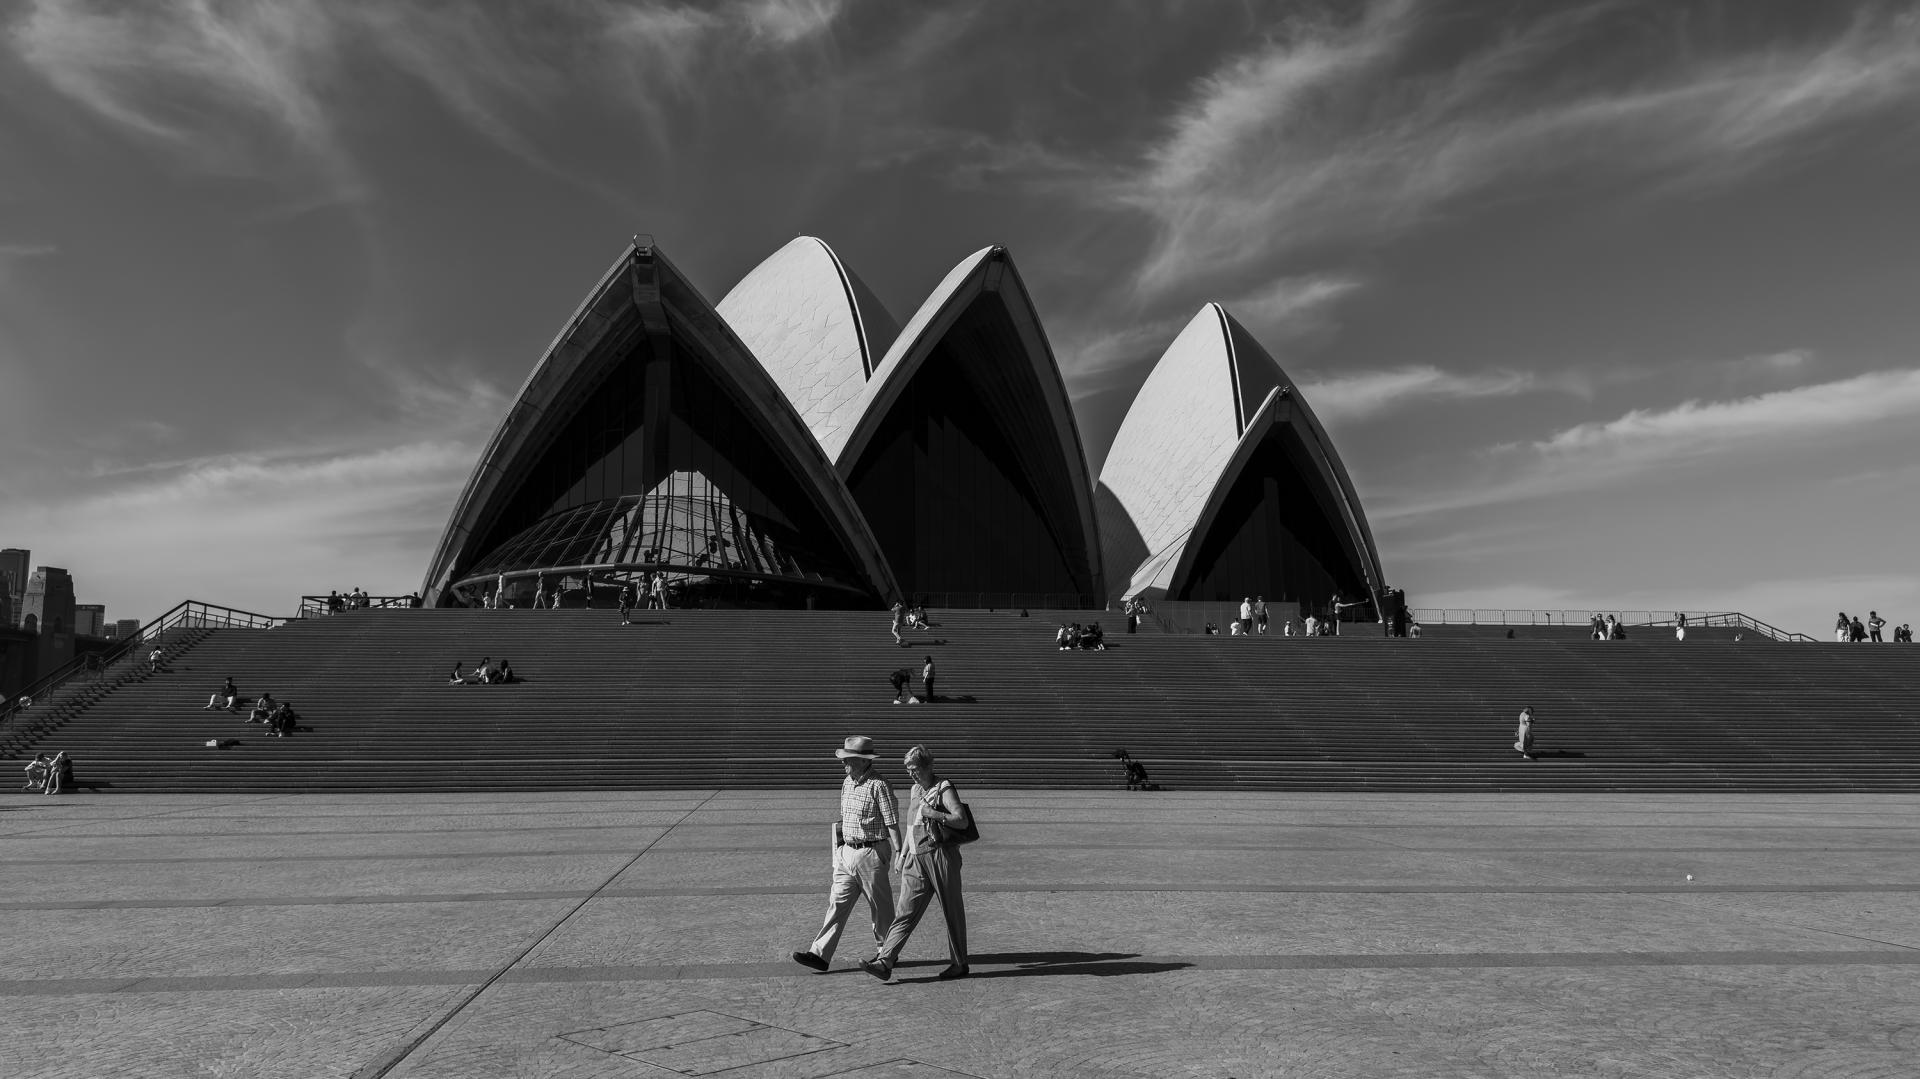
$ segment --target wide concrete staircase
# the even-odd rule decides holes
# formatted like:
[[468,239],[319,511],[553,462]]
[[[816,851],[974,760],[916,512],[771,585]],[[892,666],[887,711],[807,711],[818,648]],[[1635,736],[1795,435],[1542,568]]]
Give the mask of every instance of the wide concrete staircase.
[[[639,612],[628,627],[611,611],[365,610],[263,630],[201,630],[160,675],[125,681],[40,736],[10,745],[7,757],[63,749],[76,756],[79,782],[113,791],[492,790],[823,786],[840,776],[831,751],[853,732],[876,737],[898,779],[897,754],[916,741],[930,746],[947,775],[969,786],[1087,788],[1119,784],[1113,750],[1125,746],[1167,788],[1343,790],[1920,790],[1920,649],[1645,635],[1620,642],[1494,636],[1301,638],[1118,634],[1107,652],[1058,652],[1051,644],[1055,620],[1086,619],[1086,612],[935,612],[939,625],[894,646],[884,613],[697,611]],[[264,690],[293,703],[307,728],[284,740],[204,704],[229,674],[248,698]],[[938,665],[937,704],[892,705],[887,673],[932,655]],[[509,659],[524,681],[504,686],[447,685],[455,661],[468,671],[484,656]],[[1511,748],[1516,713],[1531,704],[1541,761],[1524,761]]]

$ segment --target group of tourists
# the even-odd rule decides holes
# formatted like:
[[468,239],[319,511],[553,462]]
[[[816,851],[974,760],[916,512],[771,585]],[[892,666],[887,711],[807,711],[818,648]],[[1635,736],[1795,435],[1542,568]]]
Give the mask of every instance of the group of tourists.
[[73,760],[64,750],[51,755],[39,754],[24,767],[28,782],[22,788],[25,792],[55,795],[74,787]]
[[247,723],[258,723],[266,726],[268,735],[274,737],[286,737],[298,728],[298,717],[287,702],[275,700],[270,693],[264,693],[254,701]]
[[482,685],[505,684],[516,681],[517,677],[513,671],[509,660],[503,659],[496,664],[490,657],[486,657],[469,672],[463,672],[463,664],[456,662],[451,671],[448,684],[478,684]]
[[1589,618],[1590,640],[1622,640],[1626,638],[1625,624],[1614,614],[1593,613]]
[[1097,621],[1083,626],[1080,622],[1058,624],[1055,641],[1058,650],[1106,650],[1107,646],[1104,639],[1104,632]]
[[936,669],[932,655],[925,655],[923,659],[923,665],[918,674],[922,689],[918,696],[907,693],[907,684],[915,678],[915,671],[910,667],[897,668],[888,677],[894,691],[893,704],[910,704],[935,703],[934,692]]
[[[864,898],[870,911],[875,950],[872,957],[858,961],[859,968],[882,981],[890,980],[906,942],[935,896],[939,899],[945,921],[949,963],[936,977],[941,980],[963,979],[969,974],[964,905],[962,897],[960,845],[978,838],[977,825],[951,782],[936,775],[933,755],[921,744],[908,749],[902,761],[913,782],[904,831],[893,789],[873,765],[878,756],[871,737],[851,735],[835,753],[845,767],[838,815],[831,828],[832,877],[828,909],[821,929],[807,949],[792,952],[793,961],[814,971],[826,972],[857,900]],[[898,866],[903,885],[896,904],[891,871]]]
[[[1864,622],[1856,615],[1850,618],[1845,612],[1839,612],[1835,626],[1835,640],[1842,643],[1859,643],[1863,642],[1882,643],[1884,627],[1889,623],[1874,611],[1870,611],[1868,617]],[[1914,643],[1910,624],[1902,624],[1893,630],[1893,643]]]
[[[270,736],[285,737],[297,729],[299,717],[287,702],[275,700],[271,693],[263,693],[249,703],[246,722],[264,724]],[[222,709],[238,715],[249,702],[241,696],[233,678],[229,675],[211,695],[208,703],[202,710]]]
[[930,629],[933,625],[924,605],[918,604],[910,608],[897,599],[890,608],[892,618],[890,631],[896,644],[900,647],[907,647],[908,643],[903,635],[907,629]]

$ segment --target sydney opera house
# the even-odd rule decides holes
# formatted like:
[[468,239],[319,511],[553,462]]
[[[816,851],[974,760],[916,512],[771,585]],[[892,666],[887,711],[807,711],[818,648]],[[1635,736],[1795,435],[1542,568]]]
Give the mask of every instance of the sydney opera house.
[[1384,588],[1375,545],[1347,472],[1311,408],[1268,352],[1219,304],[1206,304],[1166,349],[1127,413],[1096,482],[1090,473],[1071,402],[1040,319],[1008,250],[991,246],[962,259],[902,326],[824,241],[801,236],[772,254],[713,305],[653,245],[632,245],[602,276],[525,381],[462,490],[429,566],[423,593],[430,605],[531,604],[535,593],[659,581],[678,606],[881,608],[897,599],[940,607],[1103,608],[1125,597],[1213,601],[1251,595],[1323,610],[1337,597],[1378,612]]

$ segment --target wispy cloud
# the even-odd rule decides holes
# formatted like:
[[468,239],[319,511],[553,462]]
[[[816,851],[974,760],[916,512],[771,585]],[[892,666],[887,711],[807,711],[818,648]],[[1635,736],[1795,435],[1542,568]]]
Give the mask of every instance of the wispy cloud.
[[1504,371],[1470,374],[1449,373],[1430,365],[1414,365],[1333,377],[1301,385],[1301,391],[1319,416],[1328,422],[1365,420],[1421,403],[1511,397],[1529,393],[1553,392],[1587,397],[1592,392],[1585,380],[1573,375],[1545,376],[1523,371]]
[[742,0],[713,4],[609,0],[531,9],[515,5],[393,5],[344,0],[259,0],[241,5],[198,0],[102,9],[80,0],[36,0],[7,27],[9,44],[26,65],[68,98],[121,129],[172,148],[197,169],[253,174],[267,171],[272,162],[259,144],[259,124],[323,166],[342,193],[357,193],[357,169],[338,114],[358,101],[357,65],[376,59],[397,75],[419,80],[468,127],[529,163],[547,164],[527,132],[538,123],[538,107],[565,93],[608,92],[664,132],[667,102],[692,100],[719,62],[734,68],[826,41],[845,8],[843,0]]
[[292,0],[232,6],[192,0],[168,7],[139,5],[104,11],[70,0],[37,0],[11,27],[12,44],[24,61],[64,94],[126,130],[186,150],[199,167],[225,171],[252,170],[256,150],[232,130],[236,117],[264,121],[345,182],[350,173],[317,88],[331,65],[337,42],[335,21],[319,3]]
[[0,261],[9,260],[21,260],[51,256],[59,253],[59,248],[54,245],[10,243],[0,243]]
[[1767,376],[1786,376],[1803,373],[1813,364],[1816,355],[1810,350],[1802,348],[1761,354],[1755,354],[1724,361],[1720,365],[1725,372],[1736,378],[1756,375]]
[[[1116,329],[1107,324],[1064,327],[1057,350],[1074,396],[1081,397],[1107,389],[1116,378],[1130,378],[1134,369],[1164,351],[1193,316],[1190,311],[1181,315],[1127,322]],[[1270,343],[1316,332],[1325,327],[1331,307],[1363,286],[1355,279],[1328,274],[1276,278],[1221,303],[1240,321]]]
[[1669,471],[1705,460],[1794,451],[1824,439],[1863,437],[1920,421],[1920,368],[1874,372],[1844,379],[1722,401],[1688,401],[1663,409],[1635,409],[1609,421],[1578,424],[1533,442],[1497,444],[1487,457],[1495,472],[1454,490],[1387,503],[1372,515],[1384,521],[1609,486],[1656,471]]
[[[88,596],[112,596],[124,616],[152,616],[188,595],[270,613],[289,611],[297,592],[362,583],[381,591],[416,587],[424,557],[478,451],[478,444],[458,441],[419,441],[381,447],[295,449],[194,458],[102,472],[53,495],[10,497],[8,525],[21,537],[58,533],[61,555]],[[135,565],[123,556],[129,528],[137,530],[144,556]],[[153,565],[169,566],[166,575],[150,572]]]
[[750,0],[740,8],[739,17],[753,37],[770,41],[781,46],[788,46],[829,32],[846,7],[845,0]]
[[1424,5],[1374,3],[1349,23],[1295,20],[1268,45],[1232,60],[1199,82],[1160,140],[1147,147],[1140,165],[1108,189],[1114,202],[1143,212],[1156,223],[1157,239],[1137,274],[1138,289],[1151,296],[1211,274],[1236,275],[1328,240],[1367,241],[1405,229],[1469,194],[1569,171],[1643,180],[1656,186],[1737,176],[1802,138],[1872,109],[1920,106],[1920,13],[1870,14],[1813,43],[1712,48],[1677,31],[1629,73],[1586,65],[1572,45],[1595,32],[1616,4],[1595,4],[1546,16],[1484,37],[1489,43],[1436,69],[1420,52],[1432,48]]

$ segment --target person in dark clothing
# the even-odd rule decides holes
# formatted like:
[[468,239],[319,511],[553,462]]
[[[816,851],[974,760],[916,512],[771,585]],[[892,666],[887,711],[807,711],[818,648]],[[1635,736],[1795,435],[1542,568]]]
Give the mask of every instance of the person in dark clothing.
[[922,669],[923,692],[922,699],[923,703],[935,703],[935,678],[936,674],[934,661],[929,654],[924,657],[924,665]]
[[229,675],[220,689],[211,695],[209,703],[203,710],[209,710],[219,707],[224,707],[231,712],[237,710],[239,700],[237,690],[237,685]]
[[900,668],[893,671],[889,677],[894,693],[893,704],[900,704],[905,703],[909,700],[906,687],[913,674],[911,668]]

